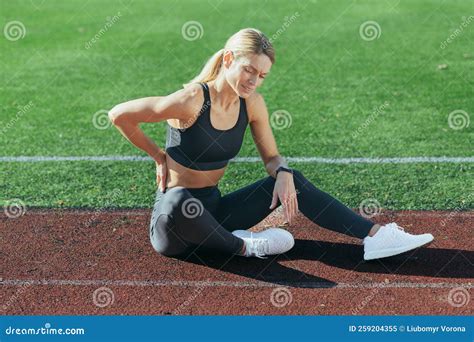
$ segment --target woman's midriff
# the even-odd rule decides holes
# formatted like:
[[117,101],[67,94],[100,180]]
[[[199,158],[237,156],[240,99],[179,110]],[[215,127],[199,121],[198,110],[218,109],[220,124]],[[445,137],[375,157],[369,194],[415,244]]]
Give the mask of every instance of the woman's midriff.
[[167,174],[166,187],[171,188],[177,186],[182,186],[188,188],[199,188],[217,185],[222,176],[224,175],[226,167],[220,169],[201,171],[188,168],[176,162],[166,153]]

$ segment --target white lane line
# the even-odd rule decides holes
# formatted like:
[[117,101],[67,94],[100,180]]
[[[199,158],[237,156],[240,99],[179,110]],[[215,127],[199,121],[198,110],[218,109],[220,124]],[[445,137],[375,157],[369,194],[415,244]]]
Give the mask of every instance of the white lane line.
[[[49,215],[53,214],[60,215],[92,215],[96,213],[111,215],[137,216],[149,216],[151,212],[151,209],[138,209],[134,210],[114,209],[106,209],[102,208],[94,209],[84,209],[80,210],[76,209],[66,209],[68,208],[60,209],[55,208],[47,209],[39,209],[31,208],[25,212],[25,215]],[[416,217],[439,218],[446,218],[446,216],[453,217],[474,217],[474,210],[466,211],[459,211],[455,210],[451,211],[445,209],[438,212],[417,210],[412,212],[404,210],[402,211],[383,211],[375,216],[374,217],[380,216],[381,217],[387,216],[406,217]],[[277,216],[283,212],[282,207],[280,206],[266,218],[271,218],[271,215]],[[358,209],[352,209],[357,213],[358,213]],[[304,216],[300,212],[298,215]]]
[[450,288],[454,287],[473,288],[474,284],[470,282],[468,283],[457,283],[445,282],[431,283],[399,282],[389,283],[381,282],[359,283],[341,283],[335,284],[328,282],[304,282],[276,281],[273,283],[260,281],[256,280],[252,281],[197,281],[175,280],[145,280],[141,281],[131,280],[82,280],[32,279],[28,280],[18,279],[3,279],[0,284],[4,286],[103,286],[119,286],[152,287],[257,287],[257,288],[286,286],[295,287],[322,288],[421,288]]
[[[420,163],[474,163],[474,157],[401,157],[379,158],[358,158],[354,157],[344,158],[305,157],[284,157],[288,162],[303,163],[341,164],[367,163],[372,164],[397,164]],[[152,161],[151,157],[133,156],[117,156],[112,155],[108,156],[6,156],[0,157],[0,162],[23,162],[27,163],[40,162],[81,161],[126,161],[143,162]],[[231,160],[231,162],[242,163],[257,163],[262,161],[260,157],[238,157]]]

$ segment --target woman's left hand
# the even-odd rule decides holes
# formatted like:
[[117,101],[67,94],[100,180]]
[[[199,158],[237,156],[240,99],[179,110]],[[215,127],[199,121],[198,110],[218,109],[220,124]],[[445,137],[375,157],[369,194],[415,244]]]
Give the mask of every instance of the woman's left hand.
[[285,218],[290,225],[293,218],[297,213],[298,209],[297,193],[294,185],[293,174],[283,171],[278,173],[275,184],[273,192],[272,202],[269,209],[272,209],[276,206],[279,198],[284,210]]

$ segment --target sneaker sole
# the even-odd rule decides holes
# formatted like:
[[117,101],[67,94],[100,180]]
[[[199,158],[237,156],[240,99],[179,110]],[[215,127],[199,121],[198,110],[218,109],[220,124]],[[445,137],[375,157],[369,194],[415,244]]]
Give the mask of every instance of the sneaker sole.
[[412,250],[423,246],[431,243],[434,239],[434,237],[431,237],[430,239],[421,243],[419,243],[401,248],[394,248],[364,253],[364,260],[370,260],[388,257],[393,256]]

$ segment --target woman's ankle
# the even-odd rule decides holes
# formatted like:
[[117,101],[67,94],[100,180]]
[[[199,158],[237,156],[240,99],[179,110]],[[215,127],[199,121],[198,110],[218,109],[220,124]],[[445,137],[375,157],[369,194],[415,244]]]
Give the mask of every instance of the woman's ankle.
[[381,226],[382,225],[376,224],[371,228],[371,229],[368,234],[369,237],[371,237],[375,235]]
[[242,247],[242,248],[239,253],[240,256],[245,256],[246,254],[246,249],[245,240]]

